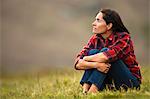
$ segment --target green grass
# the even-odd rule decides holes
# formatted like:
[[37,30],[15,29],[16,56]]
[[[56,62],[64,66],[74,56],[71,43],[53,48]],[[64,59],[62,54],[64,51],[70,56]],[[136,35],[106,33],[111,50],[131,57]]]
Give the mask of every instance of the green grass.
[[19,76],[14,76],[4,77],[0,79],[1,81],[0,93],[1,99],[109,99],[107,98],[116,99],[125,99],[123,98],[132,99],[148,99],[150,96],[150,81],[149,77],[150,73],[150,68],[146,67],[142,69],[143,81],[142,85],[141,86],[141,90],[139,91],[134,90],[130,90],[126,92],[121,92],[117,91],[115,92],[109,91],[103,90],[105,91],[95,94],[82,95],[82,89],[80,85],[79,84],[80,79],[83,72],[81,71],[76,71],[72,69],[54,69],[44,73],[35,73]]

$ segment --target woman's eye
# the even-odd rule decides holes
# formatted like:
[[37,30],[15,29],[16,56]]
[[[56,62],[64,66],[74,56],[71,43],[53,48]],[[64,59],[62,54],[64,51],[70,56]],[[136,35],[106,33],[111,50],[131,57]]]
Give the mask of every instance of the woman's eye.
[[101,20],[99,19],[97,19],[97,22],[101,22]]

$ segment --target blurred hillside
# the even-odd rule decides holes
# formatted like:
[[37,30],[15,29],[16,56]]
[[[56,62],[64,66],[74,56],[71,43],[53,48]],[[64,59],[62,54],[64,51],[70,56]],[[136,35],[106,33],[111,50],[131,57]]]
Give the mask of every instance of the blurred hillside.
[[2,45],[1,49],[2,51],[2,59],[1,64],[3,73],[16,72],[21,72],[33,70],[39,70],[46,69],[50,67],[71,66],[73,67],[73,63],[76,55],[82,48],[87,42],[87,41],[92,34],[91,31],[91,24],[94,19],[96,14],[100,8],[110,8],[116,10],[120,15],[125,25],[129,30],[131,32],[131,36],[134,42],[135,46],[134,46],[138,62],[143,65],[148,65],[148,60],[149,56],[148,49],[148,24],[149,12],[148,8],[149,0],[2,0]]

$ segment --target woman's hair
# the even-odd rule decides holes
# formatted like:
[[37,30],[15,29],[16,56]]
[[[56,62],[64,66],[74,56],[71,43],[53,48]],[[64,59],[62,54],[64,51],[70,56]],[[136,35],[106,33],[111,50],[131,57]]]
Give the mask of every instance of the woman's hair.
[[129,33],[129,32],[125,26],[124,25],[119,15],[116,11],[109,9],[101,9],[99,12],[103,13],[103,18],[106,22],[106,24],[112,23],[113,24],[112,29],[113,32],[125,32]]

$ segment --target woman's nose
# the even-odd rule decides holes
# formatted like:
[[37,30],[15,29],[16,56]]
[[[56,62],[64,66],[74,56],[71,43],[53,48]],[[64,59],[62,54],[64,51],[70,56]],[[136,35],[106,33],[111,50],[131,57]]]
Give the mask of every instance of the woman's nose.
[[93,26],[97,25],[95,23],[95,20],[92,24],[92,26]]

